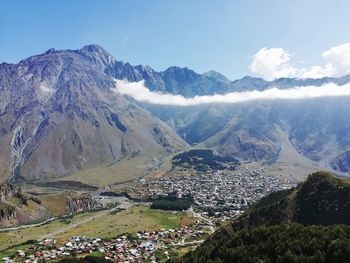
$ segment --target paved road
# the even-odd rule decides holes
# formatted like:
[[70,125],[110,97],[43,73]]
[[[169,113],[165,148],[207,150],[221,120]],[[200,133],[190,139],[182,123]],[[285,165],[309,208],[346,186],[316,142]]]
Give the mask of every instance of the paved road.
[[194,218],[198,218],[202,220],[207,223],[207,224],[213,234],[215,231],[215,229],[213,224],[209,219],[205,218],[199,213],[194,212],[192,206],[189,209],[189,211],[192,215]]
[[1,228],[0,231],[1,232],[5,232],[17,230],[33,227],[37,227],[45,224],[55,220],[59,218],[56,217],[51,217],[53,218],[50,218],[44,221],[39,223],[26,225],[22,225],[17,227]]

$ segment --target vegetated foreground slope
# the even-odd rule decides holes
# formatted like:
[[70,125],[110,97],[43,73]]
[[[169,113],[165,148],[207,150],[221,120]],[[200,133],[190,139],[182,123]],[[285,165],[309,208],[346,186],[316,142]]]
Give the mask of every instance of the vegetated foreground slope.
[[188,254],[183,258],[171,261],[176,262],[188,263],[205,262],[218,263],[222,262],[233,263],[296,263],[347,263],[350,255],[350,226],[336,225],[326,227],[322,226],[304,226],[296,224],[292,224],[286,225],[282,224],[268,227],[266,226],[256,226],[248,229],[244,229],[237,232],[227,233],[222,232],[218,233],[207,241],[195,251]]
[[350,215],[349,211],[350,201],[350,185],[347,181],[339,179],[326,172],[318,172],[311,175],[305,182],[294,188],[273,193],[262,199],[239,218],[218,231],[196,250],[187,255],[178,262],[347,262],[350,252],[349,242],[350,238]]
[[91,45],[75,51],[70,50],[60,51],[51,50],[41,55],[34,56],[24,60],[17,64],[0,64],[0,178],[3,180],[10,176],[11,179],[42,180],[59,177],[90,167],[114,162],[126,156],[134,156],[147,153],[168,154],[186,148],[186,143],[171,129],[167,125],[144,110],[113,91],[115,84],[112,77],[104,73],[104,68],[115,60],[100,47]]
[[250,209],[241,217],[232,223],[232,228],[256,225],[270,225],[288,222],[294,222],[306,225],[321,225],[350,224],[350,184],[345,180],[340,179],[326,172],[318,172],[310,175],[306,181],[294,188],[273,193],[263,198]]

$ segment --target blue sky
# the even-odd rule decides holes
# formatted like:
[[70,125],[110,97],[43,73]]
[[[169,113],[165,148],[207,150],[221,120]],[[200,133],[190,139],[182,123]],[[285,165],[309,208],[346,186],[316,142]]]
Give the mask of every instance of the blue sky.
[[330,48],[350,41],[350,1],[335,0],[251,1],[218,0],[214,1],[181,0],[171,1],[164,0],[132,1],[97,1],[88,0],[32,1],[0,0],[0,62],[16,62],[31,55],[41,53],[52,47],[58,49],[77,49],[86,44],[93,43],[100,44],[116,58],[136,64],[147,64],[158,70],[163,70],[172,65],[189,67],[200,73],[213,69],[222,73],[231,79],[235,79],[252,74],[249,68],[253,55],[263,47],[271,48],[276,47],[288,50],[295,66],[306,67],[322,64],[321,53]]

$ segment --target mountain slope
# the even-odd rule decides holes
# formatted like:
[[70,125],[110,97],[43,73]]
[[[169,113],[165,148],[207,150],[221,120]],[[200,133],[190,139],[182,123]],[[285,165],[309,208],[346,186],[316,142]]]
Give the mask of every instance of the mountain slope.
[[[205,105],[188,107],[162,106],[143,104],[141,105],[174,128],[182,138],[192,145],[199,144],[204,147],[212,147],[222,154],[233,155],[243,160],[252,161],[259,161],[264,163],[273,164],[279,161],[286,163],[290,161],[295,161],[295,152],[300,155],[300,162],[297,164],[302,172],[306,169],[311,172],[322,167],[344,175],[349,175],[350,167],[347,153],[350,149],[350,134],[349,119],[350,106],[348,97],[328,98],[283,101],[273,100],[258,101],[236,104]],[[288,152],[283,148],[288,145]],[[280,153],[285,153],[281,159]],[[286,173],[290,170],[286,167]]]
[[126,156],[132,156],[148,153],[166,154],[186,147],[186,143],[181,139],[165,124],[138,106],[131,103],[113,91],[115,86],[113,79],[101,70],[115,60],[99,46],[90,45],[76,51],[67,50],[61,51],[50,50],[42,55],[34,56],[22,61],[18,64],[0,64],[0,91],[2,95],[0,99],[0,162],[3,179],[12,172],[12,179],[40,180],[62,176],[89,167],[114,162]]
[[289,225],[261,226],[243,230],[233,233],[218,233],[194,251],[179,259],[171,260],[169,262],[194,263],[204,262],[233,263],[252,263],[261,262],[272,263],[276,262],[305,263],[347,263],[350,255],[350,248],[348,244],[350,237],[350,226],[339,225],[326,227],[322,226],[305,226],[294,224]]

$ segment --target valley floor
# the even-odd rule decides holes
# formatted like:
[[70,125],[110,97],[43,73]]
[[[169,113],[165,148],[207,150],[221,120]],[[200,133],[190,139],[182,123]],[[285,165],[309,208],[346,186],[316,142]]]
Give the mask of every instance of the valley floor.
[[[89,243],[93,239],[114,242],[116,237],[127,234],[148,233],[158,233],[151,236],[157,240],[161,253],[156,256],[167,259],[170,253],[175,254],[184,253],[199,245],[207,235],[213,232],[227,220],[239,215],[251,204],[271,192],[295,186],[302,178],[281,173],[276,167],[263,165],[259,163],[243,163],[232,170],[218,170],[198,171],[192,168],[173,167],[171,161],[172,156],[162,158],[138,156],[135,160],[123,160],[117,163],[80,172],[64,178],[60,182],[79,182],[96,188],[96,191],[88,191],[91,196],[101,204],[104,208],[62,217],[63,209],[56,205],[58,196],[45,193],[51,188],[26,186],[25,192],[31,193],[35,192],[52,211],[55,218],[44,224],[17,227],[0,231],[0,258],[6,258],[10,255],[19,257],[19,250],[32,255],[36,252],[49,250],[47,246],[61,247],[65,252],[69,251],[66,244],[77,236],[85,236]],[[148,200],[164,196],[175,191],[178,197],[189,194],[194,198],[193,206],[186,212],[174,212],[152,209]],[[103,197],[99,195],[104,191],[108,193],[126,193],[130,199],[125,197],[109,201],[109,197]],[[90,252],[96,251],[106,255],[110,248],[101,243]],[[153,252],[147,251],[140,254],[149,258],[155,256]],[[79,191],[79,185],[73,185],[75,192],[86,192],[86,190]],[[56,252],[50,256],[62,256],[61,252]],[[48,239],[48,246],[39,244]],[[146,237],[140,241],[145,242],[150,240]],[[122,242],[131,242],[129,237]],[[159,230],[166,236],[159,236]],[[81,252],[78,244],[76,250]],[[37,247],[33,251],[33,244]],[[56,189],[57,193],[63,193]]]
[[[36,244],[44,241],[51,242],[55,239],[55,245],[64,246],[75,236],[86,236],[90,238],[97,238],[103,240],[108,240],[128,233],[147,232],[151,233],[163,229],[167,229],[174,233],[176,229],[182,228],[194,224],[191,228],[196,229],[199,227],[196,222],[190,214],[180,212],[176,213],[159,210],[152,210],[146,205],[127,202],[119,205],[113,208],[100,211],[91,211],[55,220],[44,225],[2,232],[0,236],[0,258],[5,258],[11,255],[18,255],[18,250],[26,251],[29,255],[29,248],[33,245],[32,241],[25,245],[28,240],[32,240]],[[180,240],[177,238],[173,240],[169,237],[168,241],[173,243],[174,246],[192,245],[193,239],[189,244],[185,243],[185,236]],[[32,255],[36,252],[44,250],[48,248],[44,246],[31,251]]]

